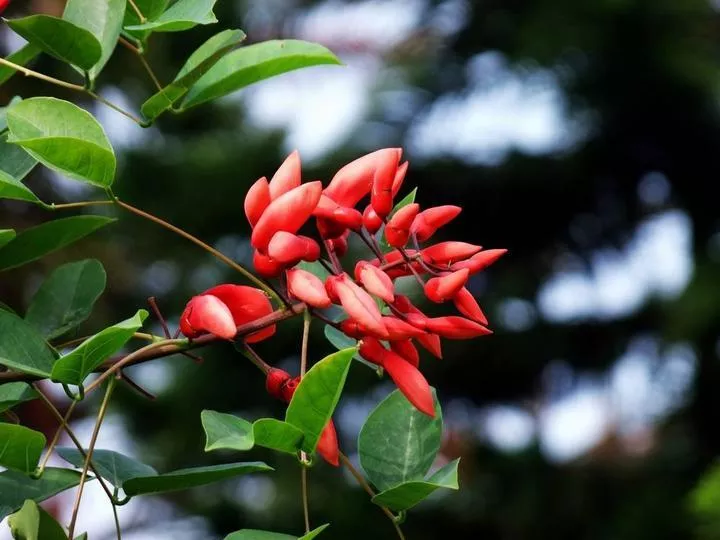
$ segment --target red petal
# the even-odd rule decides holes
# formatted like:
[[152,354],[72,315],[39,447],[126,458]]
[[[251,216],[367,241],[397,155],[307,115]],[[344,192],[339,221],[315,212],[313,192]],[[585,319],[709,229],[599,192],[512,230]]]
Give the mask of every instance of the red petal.
[[335,467],[339,467],[339,449],[336,431],[332,420],[330,420],[321,433],[316,449],[319,454],[329,463]]
[[398,388],[413,405],[421,412],[431,417],[435,416],[434,402],[431,389],[426,379],[418,369],[397,354],[387,350],[384,360],[383,366]]
[[393,341],[390,342],[390,346],[391,350],[400,355],[405,360],[415,367],[419,368],[419,354],[412,341],[408,339],[409,340]]
[[392,188],[394,180],[398,167],[400,156],[399,152],[387,152],[382,154],[378,160],[373,180],[371,192],[371,204],[376,213],[382,218],[386,217],[392,211],[393,203]]
[[[235,326],[240,326],[248,323],[270,314],[274,310],[266,294],[262,291],[254,287],[230,284],[223,284],[210,289],[202,294],[215,296],[230,310]],[[243,337],[249,343],[255,343],[266,339],[274,334],[277,326],[272,325]]]
[[261,253],[256,249],[253,254],[253,265],[258,274],[263,277],[270,278],[278,277],[281,273],[284,267],[279,263],[270,257]]
[[463,287],[455,296],[453,300],[456,307],[463,315],[485,326],[488,324],[488,320],[474,297],[468,290],[469,289]]
[[387,302],[392,303],[394,300],[394,286],[390,277],[383,271],[365,261],[359,261],[355,268],[355,274],[356,278],[368,292],[378,297]]
[[320,246],[312,239],[305,236],[300,236],[284,231],[278,231],[272,238],[268,246],[268,255],[280,264],[287,266],[293,266],[302,260],[311,262],[317,260],[320,255]]
[[244,203],[244,210],[251,227],[254,227],[271,201],[268,182],[266,178],[262,177],[251,186],[246,195]]
[[[425,334],[423,330],[415,326],[396,317],[387,317],[383,317],[383,321],[388,333],[388,340],[392,341],[401,340],[407,340],[407,339],[421,336]],[[409,314],[408,317],[410,318],[418,315],[414,314]]]
[[358,286],[344,273],[335,283],[335,290],[342,305],[350,317],[354,319],[374,333],[386,336],[387,333],[382,322],[382,316],[374,300],[370,297],[368,293]]
[[283,370],[275,368],[271,368],[266,375],[266,389],[269,394],[277,399],[282,400],[281,387],[291,378],[290,374]]
[[363,213],[363,224],[367,231],[374,234],[379,230],[382,224],[382,219],[378,216],[370,204],[365,209]]
[[450,339],[467,339],[492,334],[491,330],[471,320],[456,316],[447,316],[428,319],[427,324],[428,330],[441,336]]
[[453,220],[462,210],[460,207],[451,205],[442,206],[429,208],[420,213],[411,230],[412,233],[416,234],[418,241],[423,242],[430,238],[437,230],[437,229]]
[[422,258],[427,263],[438,265],[449,265],[456,261],[463,260],[475,254],[483,247],[463,242],[449,241],[440,243],[427,247],[421,251]]
[[301,163],[299,154],[296,149],[288,156],[272,178],[269,184],[270,198],[274,200],[293,189],[301,185]]
[[357,159],[341,168],[335,175],[326,189],[324,193],[342,206],[353,207],[365,196],[370,192],[372,185],[378,161],[389,154],[395,154],[400,155],[402,151],[400,148],[386,148],[374,152]]
[[202,333],[210,333],[218,337],[225,339],[231,339],[235,337],[237,330],[230,309],[221,300],[214,296],[205,294],[193,297],[187,305],[181,317],[182,323],[181,328],[188,330],[187,337],[195,337]]
[[507,252],[507,249],[491,249],[489,250],[480,251],[467,260],[458,262],[452,265],[453,270],[464,268],[466,268],[473,274],[486,268],[495,262]]
[[407,161],[399,165],[396,172],[392,187],[392,194],[393,198],[397,195],[401,188],[409,165]]
[[286,271],[287,279],[288,292],[293,296],[313,307],[320,308],[328,308],[332,303],[321,280],[311,273],[298,268]]
[[430,279],[425,285],[424,290],[427,297],[434,302],[441,303],[452,298],[463,288],[467,281],[469,276],[469,272],[466,268],[443,276]]

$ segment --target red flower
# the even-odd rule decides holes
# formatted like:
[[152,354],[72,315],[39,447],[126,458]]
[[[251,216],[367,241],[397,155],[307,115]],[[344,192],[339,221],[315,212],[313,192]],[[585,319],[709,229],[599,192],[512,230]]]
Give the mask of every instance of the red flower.
[[445,206],[433,207],[425,210],[417,215],[412,225],[411,232],[416,235],[419,242],[423,242],[430,238],[437,230],[437,229],[453,220],[463,210],[457,206],[447,205]]
[[246,195],[244,203],[244,208],[246,216],[251,226],[254,227],[271,201],[270,191],[268,182],[266,178],[262,177],[253,184]]
[[394,302],[394,288],[393,281],[385,272],[365,261],[359,261],[355,268],[355,279],[370,293],[389,303]]
[[288,292],[293,296],[313,307],[320,308],[328,308],[332,303],[327,293],[323,282],[316,276],[304,270],[295,268],[286,271]]
[[300,236],[284,231],[278,231],[272,238],[268,246],[268,256],[278,263],[284,266],[292,266],[296,264],[300,261],[316,261],[320,256],[320,247],[315,240],[305,236]]
[[389,245],[394,247],[401,248],[406,244],[409,238],[412,225],[418,214],[419,208],[418,204],[413,203],[405,206],[396,212],[388,222],[385,229],[385,236]]
[[[223,284],[212,288],[204,292],[203,295],[211,295],[218,298],[229,308],[236,326],[240,326],[270,314],[273,310],[270,302],[264,291],[248,286],[229,284]],[[256,343],[274,335],[276,328],[275,324],[248,335],[243,338],[247,343]]]
[[299,154],[296,149],[288,156],[272,178],[269,184],[269,191],[271,200],[275,200],[282,195],[301,185],[301,163]]
[[232,315],[228,307],[219,299],[210,295],[201,295],[191,298],[180,317],[180,327],[182,334],[189,338],[195,338],[205,333],[209,333],[224,339],[233,339],[237,331]]
[[452,298],[463,288],[467,281],[469,276],[469,270],[463,269],[445,275],[440,277],[432,278],[425,284],[424,291],[427,298],[436,303],[442,303]]

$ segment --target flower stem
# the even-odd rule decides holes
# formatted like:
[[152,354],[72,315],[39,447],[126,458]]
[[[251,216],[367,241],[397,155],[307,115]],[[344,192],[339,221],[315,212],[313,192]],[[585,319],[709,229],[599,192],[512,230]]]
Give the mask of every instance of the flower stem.
[[[58,429],[52,439],[44,457],[38,468],[37,473],[38,475],[42,475],[50,457],[53,453],[54,449],[58,442],[63,429]],[[62,417],[62,423],[67,426],[67,424],[78,402],[79,401],[72,401],[66,412],[65,417]],[[41,394],[42,393],[38,390],[37,391]]]
[[[302,450],[300,454],[301,464],[301,478],[302,500],[305,525],[305,535],[310,532],[308,493],[307,468],[305,464],[307,461],[307,454]],[[300,378],[304,378],[307,368],[308,349],[309,339],[309,334],[312,317],[310,311],[306,310],[303,316],[303,328],[301,352],[300,373]]]
[[61,203],[59,204],[53,203],[45,205],[45,208],[49,210],[60,210],[80,208],[91,206],[100,205],[107,205],[114,204],[114,201],[104,200],[99,200],[97,201],[84,201],[69,203]]

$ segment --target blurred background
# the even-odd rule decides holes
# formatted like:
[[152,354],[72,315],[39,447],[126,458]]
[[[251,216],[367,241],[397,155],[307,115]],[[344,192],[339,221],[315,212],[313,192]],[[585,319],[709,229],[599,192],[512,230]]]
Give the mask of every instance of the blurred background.
[[[270,176],[289,151],[300,150],[306,179],[329,179],[342,164],[379,147],[402,146],[411,164],[403,194],[417,184],[420,205],[461,204],[465,211],[439,235],[511,252],[469,284],[490,318],[495,336],[447,344],[445,361],[422,358],[422,368],[439,393],[446,422],[443,458],[461,457],[461,491],[438,495],[410,512],[404,529],[411,540],[445,538],[634,540],[639,539],[720,538],[720,479],[706,475],[720,449],[720,224],[716,184],[720,175],[720,2],[713,0],[435,0],[361,1],[220,0],[215,9],[221,25],[151,37],[149,59],[162,81],[170,81],[189,54],[220,27],[242,28],[252,42],[279,37],[318,41],[340,55],[345,67],[319,67],[287,74],[180,116],[167,115],[145,131],[105,107],[79,101],[101,119],[120,158],[117,195],[194,233],[249,267],[251,254],[242,203],[247,187],[260,176]],[[177,356],[133,368],[135,379],[158,396],[154,403],[129,390],[119,391],[97,445],[135,456],[163,471],[238,457],[204,453],[200,411],[207,408],[254,418],[283,411],[264,394],[262,375],[228,345],[203,351],[203,366]],[[128,317],[152,295],[173,322],[190,295],[237,276],[193,245],[127,213],[116,224],[60,253],[0,277],[0,300],[22,311],[43,278],[61,262],[96,256],[108,270],[108,289],[80,335]],[[140,498],[119,509],[127,539],[216,539],[245,526],[298,534],[302,528],[299,471],[292,459],[255,450],[246,457],[266,460],[278,471],[166,496]],[[395,538],[389,522],[344,472],[321,463],[310,471],[311,522],[332,522],[327,538]],[[344,450],[354,456],[358,430],[368,412],[392,387],[357,364],[335,417]],[[154,89],[136,58],[119,48],[100,81],[99,93],[134,110]],[[298,320],[283,322],[276,337],[258,348],[267,361],[297,373],[301,327]],[[43,200],[61,202],[93,197],[85,187],[38,168],[28,183]],[[79,530],[89,530],[91,540],[114,538],[110,508],[95,486],[83,502]],[[0,226],[23,228],[52,217],[42,210],[1,200]],[[78,96],[18,76],[0,89],[0,102],[42,92],[77,101]],[[62,0],[16,2],[6,15],[62,11]],[[34,68],[72,81],[74,74],[45,55]],[[76,428],[87,440],[93,423],[94,402],[77,415]],[[318,323],[312,333],[311,359],[331,352]],[[31,404],[21,411],[30,425],[54,425]],[[3,55],[17,48],[22,41],[3,26],[0,37]],[[58,502],[61,513],[71,510],[71,494]],[[358,245],[346,260],[365,255]]]

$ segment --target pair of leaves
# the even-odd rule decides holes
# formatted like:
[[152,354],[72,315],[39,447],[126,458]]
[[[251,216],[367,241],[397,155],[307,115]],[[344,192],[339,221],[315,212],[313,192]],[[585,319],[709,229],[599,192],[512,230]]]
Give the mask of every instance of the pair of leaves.
[[325,524],[300,537],[284,534],[266,531],[250,529],[244,529],[230,534],[223,540],[312,540],[328,527],[329,527],[329,524]]
[[[116,487],[122,489],[127,496],[167,492],[187,489],[212,483],[229,478],[254,472],[264,472],[274,470],[263,462],[244,462],[183,469],[161,474],[149,466],[117,452],[99,449],[94,451],[92,459],[93,464],[99,475]],[[76,467],[83,467],[85,458],[76,448],[57,448],[58,455]]]
[[45,436],[41,433],[20,425],[5,423],[0,423],[0,466],[19,471],[23,473],[30,473],[34,471],[38,464],[41,454],[46,442]]
[[[0,137],[0,198],[19,200],[39,204],[43,204],[34,193],[21,182],[38,162],[18,145],[8,143],[8,133],[3,133]],[[22,101],[20,97],[14,97],[8,106],[0,109],[0,127],[3,129],[7,128],[7,111]]]
[[44,471],[42,476],[38,479],[34,479],[23,473],[13,470],[0,471],[0,520],[19,509],[25,501],[29,499],[39,502],[47,499],[61,492],[76,486],[80,480],[80,473],[67,469],[47,467]]
[[144,32],[171,32],[187,30],[197,25],[204,25],[216,23],[217,19],[212,11],[217,0],[179,0],[166,10],[167,1],[161,1],[149,2],[156,13],[151,13],[144,9],[146,2],[139,2],[138,6],[145,17],[150,19],[143,24],[130,24],[125,26],[125,30],[131,33]]
[[268,418],[260,419],[251,423],[237,416],[204,409],[201,414],[201,421],[206,434],[206,440],[205,451],[224,450],[246,451],[251,449],[256,445],[287,453],[296,454],[300,449],[304,435],[302,431],[290,424],[279,420]]
[[370,414],[359,435],[358,446],[361,464],[371,482],[381,490],[372,501],[396,511],[405,510],[420,502],[438,488],[457,489],[457,460],[447,465],[426,480],[425,476],[431,467],[440,448],[442,432],[442,414],[439,404],[435,399],[435,419],[419,412],[397,389],[380,403]]
[[25,501],[21,509],[17,512],[9,517],[8,522],[13,538],[24,540],[67,540],[67,535],[60,524],[34,501],[30,499]]

